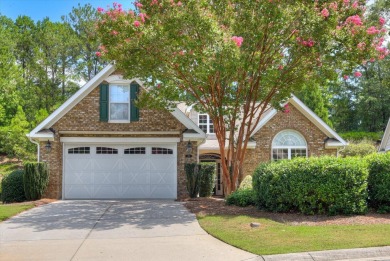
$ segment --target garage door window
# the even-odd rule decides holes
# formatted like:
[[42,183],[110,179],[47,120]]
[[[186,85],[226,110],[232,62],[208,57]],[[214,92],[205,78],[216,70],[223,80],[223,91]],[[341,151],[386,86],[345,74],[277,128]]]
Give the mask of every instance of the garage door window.
[[129,148],[124,150],[124,154],[146,154],[146,150],[145,147],[137,147],[135,148]]
[[78,147],[76,148],[72,148],[68,149],[68,154],[90,154],[90,147]]
[[96,147],[96,154],[118,154],[118,149],[106,147]]
[[171,149],[164,148],[158,147],[152,147],[152,154],[173,154],[173,150]]

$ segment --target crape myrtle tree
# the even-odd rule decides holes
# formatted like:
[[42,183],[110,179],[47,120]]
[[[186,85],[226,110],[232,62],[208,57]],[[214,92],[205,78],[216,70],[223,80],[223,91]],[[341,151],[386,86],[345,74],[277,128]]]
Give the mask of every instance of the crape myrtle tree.
[[320,79],[333,79],[338,76],[347,75],[358,77],[362,74],[352,68],[370,59],[382,59],[388,54],[388,50],[382,46],[385,32],[382,25],[386,22],[381,18],[370,24],[364,20],[365,1],[335,0],[331,1],[247,0],[190,0],[186,1],[166,0],[142,0],[134,3],[134,10],[123,10],[121,5],[116,3],[110,9],[97,8],[100,14],[96,27],[102,45],[96,54],[114,62],[127,79],[136,77],[143,80],[148,89],[139,100],[140,106],[148,106],[154,108],[174,107],[178,101],[193,105],[197,111],[208,113],[213,123],[221,154],[224,179],[225,193],[229,194],[237,188],[242,174],[242,168],[248,143],[262,115],[271,107],[283,109],[282,104],[306,82],[315,82]]

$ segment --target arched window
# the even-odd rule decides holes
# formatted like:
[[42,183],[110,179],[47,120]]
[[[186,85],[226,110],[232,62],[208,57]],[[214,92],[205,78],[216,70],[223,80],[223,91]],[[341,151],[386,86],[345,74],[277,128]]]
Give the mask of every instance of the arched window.
[[276,135],[273,140],[272,145],[272,160],[291,159],[297,157],[307,157],[307,144],[303,136],[299,132],[292,130],[283,130]]

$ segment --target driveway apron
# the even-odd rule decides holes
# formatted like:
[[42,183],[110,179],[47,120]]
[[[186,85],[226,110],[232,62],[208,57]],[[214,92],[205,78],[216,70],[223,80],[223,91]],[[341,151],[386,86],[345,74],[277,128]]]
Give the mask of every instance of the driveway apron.
[[59,201],[32,209],[8,220],[0,224],[0,260],[142,260],[246,260],[256,256],[226,244],[207,234],[199,225],[194,215],[187,210],[180,202],[161,200],[145,200],[111,201],[107,200],[79,201],[74,200],[70,201]]

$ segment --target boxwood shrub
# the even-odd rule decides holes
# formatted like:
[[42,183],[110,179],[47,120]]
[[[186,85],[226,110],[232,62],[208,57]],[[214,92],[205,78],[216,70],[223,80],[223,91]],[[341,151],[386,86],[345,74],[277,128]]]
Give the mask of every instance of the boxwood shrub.
[[200,164],[200,177],[199,196],[202,197],[209,197],[212,195],[214,187],[215,187],[215,170],[216,168],[215,163],[207,163],[205,162]]
[[226,200],[226,204],[230,205],[234,205],[244,207],[251,205],[255,205],[256,201],[255,200],[255,195],[253,189],[250,189],[246,188],[244,189],[239,189],[227,196]]
[[23,170],[15,170],[9,174],[4,177],[1,182],[2,191],[1,195],[1,199],[3,203],[21,202],[25,200],[26,200],[24,191],[23,182]]
[[390,212],[390,153],[383,154],[374,154],[366,157],[368,164],[369,175],[368,180],[368,200],[369,206],[376,209],[380,212]]
[[330,215],[343,214],[361,214],[366,212],[367,208],[367,179],[368,173],[366,161],[352,157],[343,159],[331,157],[322,157],[320,158],[299,158],[289,161],[284,161],[261,164],[255,171],[253,178],[253,187],[256,199],[256,204],[261,208],[273,211],[282,212],[297,211],[306,214],[326,214]]
[[28,200],[36,200],[41,198],[48,185],[49,181],[49,172],[47,164],[44,162],[28,162],[24,164],[24,171],[23,180],[25,195]]

